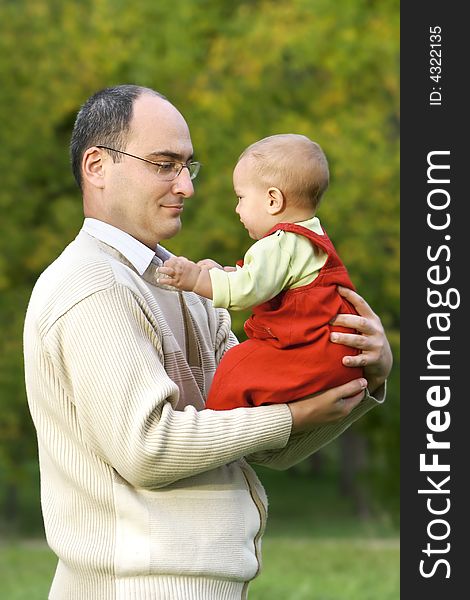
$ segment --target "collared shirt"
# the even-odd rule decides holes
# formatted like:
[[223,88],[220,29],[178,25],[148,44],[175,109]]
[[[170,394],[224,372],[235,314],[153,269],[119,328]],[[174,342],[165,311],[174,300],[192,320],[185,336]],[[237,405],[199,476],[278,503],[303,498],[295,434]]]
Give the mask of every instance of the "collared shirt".
[[[156,284],[154,272],[155,266],[161,266],[163,262],[172,256],[166,249],[158,245],[155,252],[132,236],[118,228],[107,223],[93,218],[85,218],[82,228],[81,230],[118,251],[133,266],[140,276],[153,285]],[[168,319],[172,324],[172,331],[180,348],[185,348],[185,327],[182,313],[178,319]],[[159,294],[159,307],[165,317],[175,313],[175,299],[174,294]],[[158,287],[176,292],[175,288],[159,284]],[[176,303],[177,310],[181,310],[180,304]],[[153,269],[148,268],[153,264]]]
[[133,265],[137,272],[141,275],[146,271],[152,261],[157,264],[161,264],[171,256],[163,247],[159,246],[154,251],[127,233],[114,226],[99,220],[92,218],[86,218],[81,229],[93,237],[116,249]]

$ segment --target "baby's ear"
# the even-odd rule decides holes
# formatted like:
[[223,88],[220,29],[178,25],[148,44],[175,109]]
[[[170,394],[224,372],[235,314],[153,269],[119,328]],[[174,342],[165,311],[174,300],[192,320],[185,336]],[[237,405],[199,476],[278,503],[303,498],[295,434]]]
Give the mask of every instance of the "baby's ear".
[[267,192],[267,212],[272,215],[278,214],[284,210],[286,203],[283,193],[276,187],[270,187]]

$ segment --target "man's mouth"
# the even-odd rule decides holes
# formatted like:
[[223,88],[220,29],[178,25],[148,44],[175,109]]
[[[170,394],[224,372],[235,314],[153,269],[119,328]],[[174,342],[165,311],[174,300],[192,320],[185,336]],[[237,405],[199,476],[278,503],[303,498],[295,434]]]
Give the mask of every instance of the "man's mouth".
[[172,204],[168,205],[162,205],[163,208],[166,208],[179,213],[183,211],[184,207],[182,204],[179,204],[175,205]]

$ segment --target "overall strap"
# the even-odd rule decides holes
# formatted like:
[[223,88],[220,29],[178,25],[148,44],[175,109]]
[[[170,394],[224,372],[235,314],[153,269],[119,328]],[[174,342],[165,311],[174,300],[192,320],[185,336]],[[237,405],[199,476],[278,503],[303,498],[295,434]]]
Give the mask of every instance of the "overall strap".
[[331,268],[342,264],[340,259],[331,241],[322,226],[323,235],[320,235],[303,226],[293,223],[278,223],[263,237],[266,237],[272,234],[276,231],[280,230],[297,234],[307,238],[316,246],[323,250],[328,256],[328,258],[323,268]]

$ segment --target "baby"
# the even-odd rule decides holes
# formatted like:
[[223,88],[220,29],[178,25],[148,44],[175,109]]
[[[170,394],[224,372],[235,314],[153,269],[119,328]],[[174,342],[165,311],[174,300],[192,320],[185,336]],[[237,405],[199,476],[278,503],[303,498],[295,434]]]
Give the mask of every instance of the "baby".
[[329,183],[328,163],[320,146],[303,135],[284,134],[270,136],[252,144],[241,154],[233,174],[233,183],[238,202],[236,211],[252,239],[256,240],[237,267],[223,267],[210,259],[195,263],[183,257],[172,257],[159,268],[160,280],[181,290],[191,291],[213,300],[214,306],[238,311],[253,307],[251,316],[245,323],[245,331],[249,339],[226,351],[217,369],[205,407],[218,410],[297,400],[363,376],[362,369],[345,367],[341,358],[352,353],[351,348],[330,342],[330,331],[354,331],[329,324],[338,313],[356,313],[352,306],[337,291],[337,285],[354,288],[346,269],[316,216],[317,207]]

